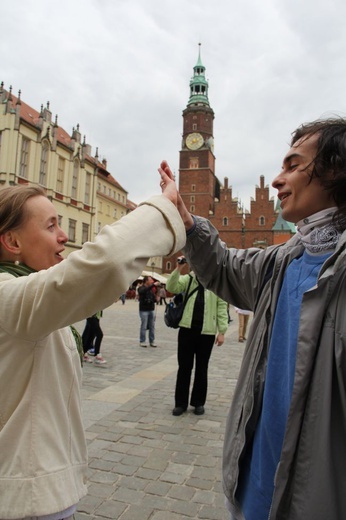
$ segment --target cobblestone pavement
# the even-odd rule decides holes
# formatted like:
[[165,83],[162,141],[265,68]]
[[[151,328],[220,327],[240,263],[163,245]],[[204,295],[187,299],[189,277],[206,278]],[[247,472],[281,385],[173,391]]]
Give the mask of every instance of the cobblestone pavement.
[[[89,453],[88,495],[80,502],[76,520],[163,520],[196,519],[227,520],[228,515],[225,509],[221,481],[221,459],[225,421],[233,393],[244,348],[237,340],[237,315],[231,311],[232,318],[223,347],[214,347],[209,366],[209,384],[205,416],[196,416],[191,408],[180,417],[172,416],[176,370],[177,330],[166,328],[163,319],[164,306],[157,306],[156,325],[156,336],[157,348],[139,348],[139,326],[138,303],[129,299],[124,306],[120,300],[105,310],[101,323],[104,334],[101,350],[108,363],[103,366],[84,364],[83,399],[83,413]],[[76,324],[79,331],[83,330],[84,322]]]

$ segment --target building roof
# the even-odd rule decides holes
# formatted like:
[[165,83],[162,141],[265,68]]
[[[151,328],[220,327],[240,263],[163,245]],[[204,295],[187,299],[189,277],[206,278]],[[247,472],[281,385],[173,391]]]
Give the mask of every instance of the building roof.
[[296,229],[294,224],[285,220],[282,216],[282,212],[280,204],[280,203],[279,199],[276,204],[276,206],[275,210],[278,214],[276,221],[273,227],[272,228],[273,231],[288,231],[292,233],[296,233]]
[[[38,129],[42,127],[43,120],[49,122],[53,128],[54,133],[58,143],[72,150],[74,149],[74,143],[77,139],[81,143],[81,135],[79,129],[79,123],[72,131],[72,136],[65,129],[58,125],[58,115],[54,116],[56,121],[52,122],[52,114],[49,101],[45,109],[42,104],[40,113],[22,100],[20,90],[17,98],[12,93],[12,88],[6,91],[2,83],[0,87],[0,97],[3,103],[8,103],[12,106],[7,108],[8,112],[16,112],[19,108],[19,115],[22,121]],[[88,160],[93,165],[98,168],[98,173],[106,177],[107,181],[126,193],[128,193],[113,176],[108,172],[106,160],[100,161],[98,157],[98,148],[96,148],[96,153],[94,157],[89,153],[85,153],[84,158]],[[91,146],[85,144],[85,135],[84,140],[81,144],[82,147],[87,146],[91,153]]]
[[190,81],[190,97],[188,102],[188,106],[194,104],[201,104],[209,106],[208,93],[208,82],[205,77],[205,68],[202,63],[201,59],[201,55],[200,48],[201,44],[199,44],[199,53],[197,62],[194,68],[194,75]]

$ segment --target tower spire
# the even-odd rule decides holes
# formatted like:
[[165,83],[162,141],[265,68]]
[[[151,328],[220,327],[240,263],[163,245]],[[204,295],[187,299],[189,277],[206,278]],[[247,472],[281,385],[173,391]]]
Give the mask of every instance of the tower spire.
[[200,104],[209,106],[208,93],[208,83],[205,77],[205,68],[202,63],[201,56],[201,43],[199,43],[199,50],[197,63],[194,67],[194,74],[190,81],[190,97],[187,106],[194,104]]

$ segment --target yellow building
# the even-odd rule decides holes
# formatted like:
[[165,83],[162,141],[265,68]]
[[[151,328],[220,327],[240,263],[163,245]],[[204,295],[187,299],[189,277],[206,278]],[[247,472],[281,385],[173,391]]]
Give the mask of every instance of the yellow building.
[[134,204],[127,200],[127,192],[108,171],[106,160],[99,161],[97,149],[95,156],[91,157],[91,146],[82,140],[78,124],[70,136],[58,123],[56,115],[53,121],[49,103],[38,112],[20,99],[20,94],[16,97],[12,95],[11,88],[6,91],[2,82],[0,89],[0,188],[21,183],[38,184],[45,188],[48,196],[57,209],[62,229],[67,233],[69,239],[66,245],[66,253],[79,248],[85,242],[93,239],[102,227],[119,219],[134,208]]

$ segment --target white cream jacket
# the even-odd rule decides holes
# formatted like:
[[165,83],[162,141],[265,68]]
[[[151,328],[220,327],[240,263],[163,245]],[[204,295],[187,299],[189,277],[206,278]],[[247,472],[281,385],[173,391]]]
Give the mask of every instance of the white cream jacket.
[[49,269],[18,278],[4,273],[0,277],[0,519],[12,519],[44,515],[62,511],[79,501],[86,493],[87,450],[82,422],[80,389],[82,376],[82,369],[74,338],[69,326],[112,304],[142,272],[149,257],[168,255],[180,250],[185,243],[186,235],[182,221],[174,205],[163,196],[155,196],[125,217],[102,230],[93,243],[85,243],[81,250],[72,253],[63,262]]

